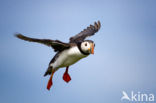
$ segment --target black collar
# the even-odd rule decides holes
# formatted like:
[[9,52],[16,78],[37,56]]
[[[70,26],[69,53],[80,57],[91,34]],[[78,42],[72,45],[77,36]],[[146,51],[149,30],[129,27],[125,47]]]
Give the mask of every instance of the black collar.
[[82,51],[81,46],[81,42],[80,42],[78,43],[77,44],[77,45],[81,53],[85,55],[89,55],[89,53],[86,53]]

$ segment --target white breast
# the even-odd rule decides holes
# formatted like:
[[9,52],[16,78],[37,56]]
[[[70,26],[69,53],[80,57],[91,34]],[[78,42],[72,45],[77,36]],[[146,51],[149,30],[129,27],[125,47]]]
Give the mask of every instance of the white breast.
[[79,60],[87,56],[88,55],[83,55],[79,50],[77,46],[75,46],[71,48],[63,51],[61,53],[55,62],[49,65],[53,66],[53,68],[57,69],[62,67],[66,67],[71,65],[75,63]]

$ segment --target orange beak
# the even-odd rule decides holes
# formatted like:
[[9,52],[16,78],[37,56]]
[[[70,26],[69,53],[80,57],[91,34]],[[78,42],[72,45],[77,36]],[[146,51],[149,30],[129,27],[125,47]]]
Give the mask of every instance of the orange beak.
[[94,54],[94,44],[92,42],[91,47],[91,54]]

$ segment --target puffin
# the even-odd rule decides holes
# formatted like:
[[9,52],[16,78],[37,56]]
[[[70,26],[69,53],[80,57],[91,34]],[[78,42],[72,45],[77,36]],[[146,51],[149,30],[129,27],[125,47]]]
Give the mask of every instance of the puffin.
[[44,75],[44,77],[48,75],[50,75],[49,81],[48,81],[47,85],[47,89],[50,90],[50,89],[53,84],[52,79],[54,74],[58,69],[66,67],[66,69],[62,77],[64,81],[68,83],[71,79],[71,78],[68,72],[69,66],[73,65],[75,63],[81,59],[86,57],[90,55],[90,54],[94,54],[94,50],[95,44],[92,40],[85,40],[87,37],[92,36],[97,32],[98,32],[101,26],[101,25],[100,21],[94,22],[94,25],[89,26],[85,29],[79,33],[74,36],[70,37],[69,39],[69,43],[66,43],[59,40],[43,39],[38,39],[25,36],[20,33],[16,33],[15,36],[16,37],[23,40],[31,42],[35,42],[40,43],[53,48],[56,53],[55,55],[50,62],[46,71]]

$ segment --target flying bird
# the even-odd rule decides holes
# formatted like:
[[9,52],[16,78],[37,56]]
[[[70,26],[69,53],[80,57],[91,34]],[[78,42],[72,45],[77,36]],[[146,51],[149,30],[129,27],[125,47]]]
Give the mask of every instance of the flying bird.
[[91,40],[84,40],[88,37],[93,35],[97,32],[98,32],[101,26],[100,21],[97,22],[95,22],[94,25],[91,25],[89,26],[85,29],[76,35],[72,37],[70,37],[69,42],[70,43],[66,43],[59,40],[44,39],[40,39],[32,38],[25,36],[19,33],[14,35],[16,36],[16,37],[23,40],[31,42],[35,42],[43,44],[53,48],[56,53],[56,54],[52,59],[49,64],[48,68],[45,73],[44,76],[50,75],[49,82],[48,80],[47,87],[47,88],[49,91],[53,83],[52,80],[54,73],[60,68],[66,67],[66,69],[63,75],[63,80],[68,83],[71,79],[70,74],[69,76],[68,70],[69,66],[70,66],[78,61],[83,58],[86,57],[91,54],[94,54],[94,49],[95,45],[93,41]]

